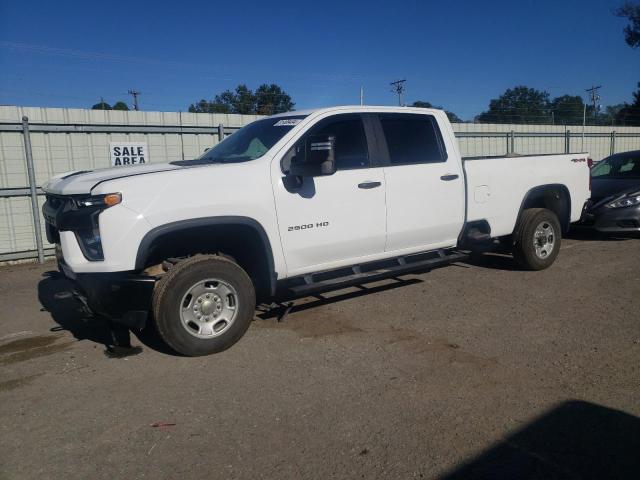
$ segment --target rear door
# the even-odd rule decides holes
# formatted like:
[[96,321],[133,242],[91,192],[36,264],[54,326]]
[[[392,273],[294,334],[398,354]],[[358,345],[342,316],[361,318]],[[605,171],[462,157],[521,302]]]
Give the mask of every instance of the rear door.
[[[367,257],[384,253],[386,234],[386,222],[384,175],[382,166],[377,164],[375,152],[376,148],[369,120],[365,122],[361,114],[338,114],[320,120],[309,129],[284,156],[280,164],[273,170],[278,223],[289,276],[358,262]],[[302,188],[289,189],[283,180],[292,156],[298,154],[308,135],[326,135],[335,137],[337,171],[333,175],[304,178]]]
[[464,179],[460,164],[455,154],[449,156],[436,117],[429,114],[405,113],[380,113],[378,128],[388,150],[388,165],[383,169],[386,181],[387,231],[386,251],[420,251],[456,245],[464,220]]

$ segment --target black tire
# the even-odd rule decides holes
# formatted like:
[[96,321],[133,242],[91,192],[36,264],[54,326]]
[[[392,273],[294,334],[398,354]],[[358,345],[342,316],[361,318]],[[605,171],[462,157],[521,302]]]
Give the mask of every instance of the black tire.
[[[174,350],[186,356],[199,356],[220,352],[234,345],[245,333],[252,321],[255,310],[255,293],[253,283],[245,271],[233,261],[222,256],[208,255],[198,255],[176,263],[158,282],[154,290],[152,305],[155,324],[161,338]],[[189,332],[189,327],[183,324],[181,313],[183,299],[193,285],[208,279],[216,279],[229,285],[235,290],[234,300],[237,310],[234,319],[222,334],[208,338],[200,338]]]
[[[547,268],[553,264],[560,250],[561,244],[561,228],[560,223],[556,215],[552,211],[541,208],[531,208],[523,211],[514,235],[513,256],[518,265],[524,269],[529,270],[542,270]],[[534,242],[536,235],[536,228],[541,225],[547,225],[551,228],[553,244],[552,250],[542,257],[536,253],[536,249]],[[541,238],[540,242],[548,241],[547,236]]]

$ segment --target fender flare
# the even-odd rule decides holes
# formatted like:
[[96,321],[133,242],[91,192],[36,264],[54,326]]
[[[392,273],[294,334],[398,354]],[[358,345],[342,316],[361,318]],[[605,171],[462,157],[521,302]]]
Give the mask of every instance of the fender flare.
[[559,218],[560,223],[564,232],[568,231],[571,220],[571,195],[569,190],[566,185],[557,183],[555,184],[546,184],[533,187],[526,192],[519,208],[516,220],[514,231],[518,228],[519,222],[528,200],[538,194],[547,190],[561,190],[565,196],[566,194],[567,204],[567,218]]
[[270,242],[265,230],[259,222],[252,218],[240,216],[217,216],[215,217],[205,217],[175,221],[155,227],[145,234],[138,247],[135,264],[137,270],[143,269],[148,258],[154,242],[163,236],[167,234],[193,228],[214,226],[237,225],[246,226],[252,228],[258,235],[261,241],[265,256],[267,261],[269,289],[273,296],[276,292],[277,276],[273,254]]

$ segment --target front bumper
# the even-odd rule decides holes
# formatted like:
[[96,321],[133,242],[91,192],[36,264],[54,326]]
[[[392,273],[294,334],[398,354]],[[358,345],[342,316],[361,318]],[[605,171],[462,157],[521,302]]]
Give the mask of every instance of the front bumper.
[[157,278],[129,272],[89,273],[75,273],[65,264],[63,259],[58,258],[59,268],[64,275],[73,282],[77,289],[76,293],[87,307],[96,315],[105,317],[132,328],[141,329],[146,325],[151,307],[152,295],[156,279]]
[[640,205],[635,206],[619,208],[608,208],[604,206],[594,209],[586,208],[582,216],[581,223],[591,226],[601,232],[640,232]]

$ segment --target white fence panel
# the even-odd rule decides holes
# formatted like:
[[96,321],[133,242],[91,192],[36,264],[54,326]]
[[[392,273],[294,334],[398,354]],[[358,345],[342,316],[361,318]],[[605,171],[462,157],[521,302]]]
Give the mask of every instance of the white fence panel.
[[[129,142],[146,142],[148,147],[148,162],[154,163],[193,158],[218,142],[218,126],[223,124],[226,134],[257,119],[257,115],[201,114],[170,112],[104,111],[94,110],[0,106],[0,261],[13,258],[30,258],[35,256],[34,225],[28,193],[28,180],[24,141],[21,124],[22,116],[28,116],[37,187],[54,175],[73,170],[87,170],[110,167],[109,143],[118,141]],[[568,144],[570,152],[588,151],[596,161],[609,155],[613,146],[616,152],[640,149],[640,127],[586,127],[584,143],[580,126],[476,124],[462,123],[453,125],[463,156],[486,156],[507,154],[564,153],[567,147],[566,130],[571,130]],[[39,201],[41,207],[44,197],[40,194]],[[613,140],[611,134],[614,130],[617,134]]]

